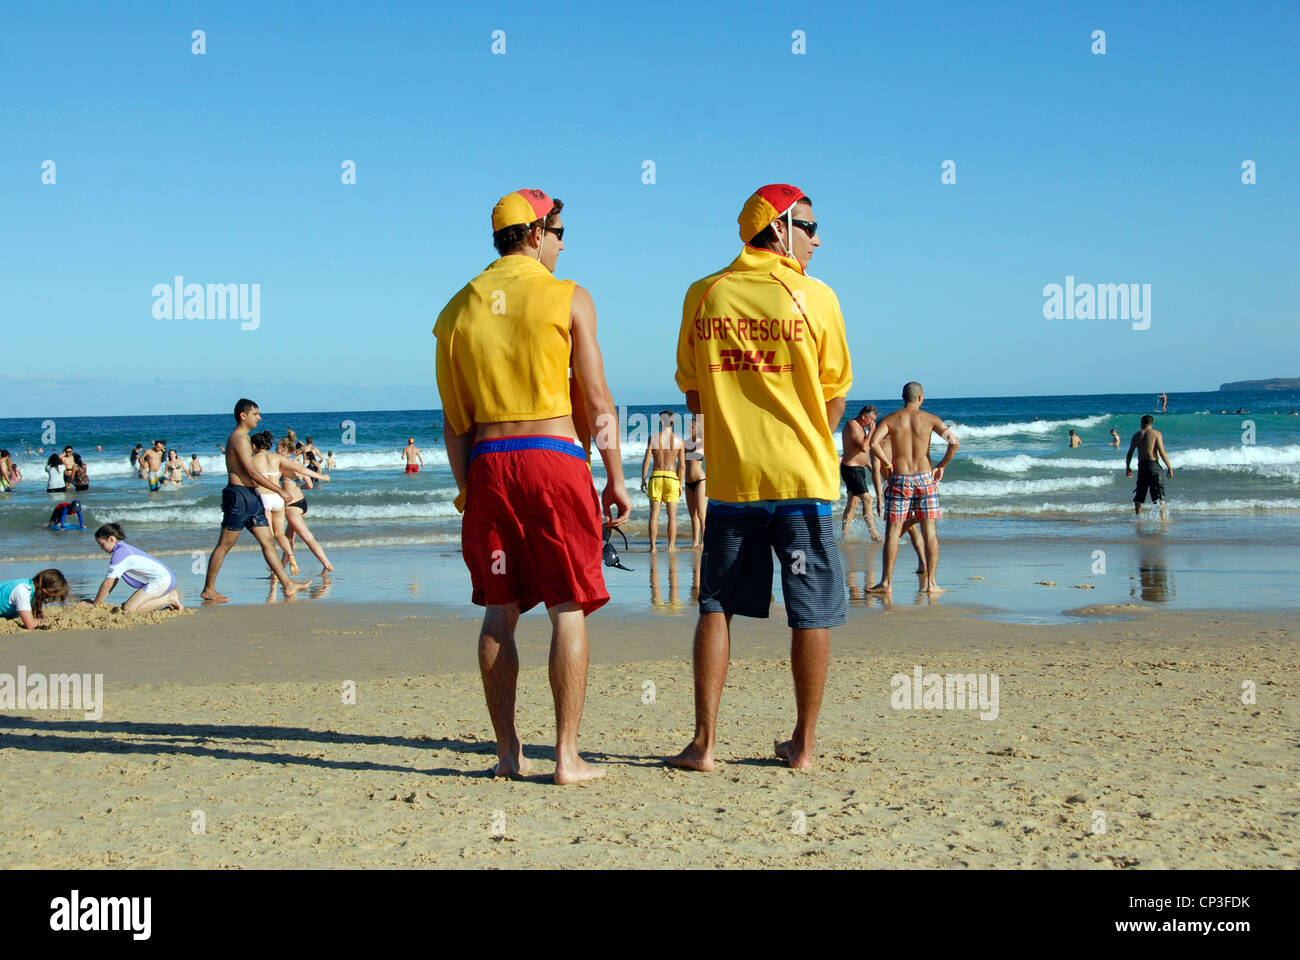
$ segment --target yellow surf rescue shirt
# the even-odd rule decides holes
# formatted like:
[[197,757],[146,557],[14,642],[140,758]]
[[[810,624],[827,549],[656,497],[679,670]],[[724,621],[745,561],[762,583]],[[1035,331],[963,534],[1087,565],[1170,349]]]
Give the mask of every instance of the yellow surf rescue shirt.
[[440,313],[433,331],[437,339],[436,374],[445,423],[455,434],[468,434],[476,423],[541,420],[572,413],[569,373],[571,348],[570,331],[571,302],[576,285],[572,280],[560,280],[535,259],[520,255],[507,255],[496,260],[458,292]]
[[825,409],[827,401],[847,396],[852,376],[844,322],[837,297],[829,286],[805,274],[797,260],[747,245],[728,268],[693,283],[686,294],[678,345],[676,383],[683,392],[698,391],[704,420],[709,498],[730,502],[811,498],[835,501],[839,495],[839,459]]

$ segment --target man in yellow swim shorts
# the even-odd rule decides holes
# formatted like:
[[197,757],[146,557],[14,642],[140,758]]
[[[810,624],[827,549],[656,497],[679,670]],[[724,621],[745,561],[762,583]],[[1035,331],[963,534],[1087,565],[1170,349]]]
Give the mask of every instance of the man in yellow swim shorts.
[[675,551],[677,528],[676,516],[685,466],[685,443],[674,429],[675,414],[665,409],[659,413],[660,431],[650,438],[642,466],[642,489],[647,491],[647,472],[651,471],[648,480],[648,492],[651,506],[649,526],[650,552],[658,552],[656,546],[660,505],[665,504],[667,508],[668,551]]

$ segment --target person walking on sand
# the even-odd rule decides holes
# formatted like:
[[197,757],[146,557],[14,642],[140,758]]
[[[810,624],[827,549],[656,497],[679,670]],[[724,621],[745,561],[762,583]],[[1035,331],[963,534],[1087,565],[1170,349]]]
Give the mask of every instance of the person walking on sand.
[[1160,473],[1160,460],[1164,461],[1168,478],[1172,480],[1174,473],[1172,465],[1164,445],[1162,433],[1154,428],[1154,418],[1149,413],[1141,418],[1139,431],[1133,435],[1126,456],[1126,478],[1134,477],[1131,463],[1134,452],[1138,453],[1138,474],[1134,497],[1135,515],[1140,516],[1143,504],[1149,494],[1151,502],[1160,505],[1162,518],[1167,518],[1167,507],[1164,488]]
[[649,524],[650,553],[657,552],[658,519],[661,504],[667,507],[668,551],[676,551],[677,511],[685,469],[685,443],[673,429],[674,414],[666,410],[659,413],[660,430],[648,443],[641,470],[641,489],[646,492],[648,475],[648,494],[651,506]]
[[869,438],[878,417],[878,409],[873,405],[867,405],[860,410],[857,416],[846,422],[842,432],[842,455],[840,461],[840,475],[846,486],[846,505],[842,520],[841,540],[846,537],[852,523],[855,504],[861,504],[863,518],[867,524],[872,542],[881,542],[883,538],[876,529],[874,513],[871,506],[871,496],[867,481],[867,471],[871,462]]
[[259,486],[279,497],[280,489],[263,475],[253,463],[253,452],[249,434],[261,421],[260,412],[255,402],[242,397],[233,409],[237,425],[225,443],[228,483],[222,492],[223,520],[218,542],[209,559],[204,589],[201,594],[203,601],[219,603],[230,600],[216,590],[216,579],[226,556],[237,541],[243,529],[249,529],[257,540],[267,564],[283,588],[286,599],[291,599],[311,580],[291,580],[275,551],[275,544],[258,490]]
[[[614,403],[605,378],[592,300],[585,288],[553,275],[563,244],[562,203],[535,189],[523,189],[502,197],[492,211],[493,244],[500,256],[450,300],[437,319],[437,380],[444,416],[444,439],[449,465],[460,491],[455,504],[463,512],[462,553],[473,584],[473,602],[486,608],[478,642],[479,665],[497,746],[496,776],[517,776],[529,770],[515,724],[515,699],[519,663],[514,631],[520,614],[542,602],[552,624],[549,670],[556,715],[555,783],[564,784],[600,778],[605,772],[578,754],[577,737],[585,699],[589,651],[585,618],[609,600],[602,573],[601,509],[610,528],[625,523],[631,506],[625,486]],[[608,480],[597,499],[586,453],[594,429]]]
[[409,438],[408,443],[402,452],[402,457],[405,462],[405,474],[411,474],[418,473],[423,463],[420,449],[415,444],[414,438]]
[[833,531],[832,505],[839,497],[838,459],[834,440],[852,378],[844,321],[836,294],[805,271],[820,241],[810,199],[792,184],[772,184],[760,188],[746,200],[738,219],[743,249],[729,266],[692,284],[686,293],[678,342],[676,381],[691,412],[704,415],[709,427],[704,440],[710,483],[699,592],[699,615],[693,641],[695,731],[691,742],[667,763],[700,772],[714,769],[719,705],[728,667],[733,615],[767,619],[772,598],[773,550],[779,558],[787,619],[792,632],[791,659],[797,714],[792,737],[774,744],[775,753],[793,767],[811,767],[815,761],[816,729],[828,665],[830,628],[846,623],[847,594],[842,557]]
[[[880,420],[871,440],[872,455],[880,458],[891,474],[885,491],[886,529],[881,581],[867,591],[873,593],[890,593],[900,536],[905,524],[913,518],[919,522],[925,546],[926,592],[933,595],[945,591],[936,583],[939,548],[936,521],[941,518],[937,488],[944,471],[958,451],[958,439],[940,418],[921,409],[924,398],[922,386],[916,382],[908,382],[902,390],[903,407]],[[932,434],[945,440],[948,449],[939,465],[932,468],[929,451]],[[892,459],[888,459],[882,444],[887,437],[891,440]]]

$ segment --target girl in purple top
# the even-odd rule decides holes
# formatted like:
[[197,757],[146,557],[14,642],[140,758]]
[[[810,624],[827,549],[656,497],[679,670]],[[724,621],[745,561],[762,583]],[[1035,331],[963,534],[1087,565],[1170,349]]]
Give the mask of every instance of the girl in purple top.
[[122,605],[123,611],[129,613],[145,613],[169,606],[179,610],[183,610],[174,574],[170,569],[148,554],[126,543],[124,531],[119,524],[109,523],[100,527],[95,534],[96,540],[101,549],[111,554],[108,570],[94,601],[96,605],[104,602],[120,578],[136,591]]

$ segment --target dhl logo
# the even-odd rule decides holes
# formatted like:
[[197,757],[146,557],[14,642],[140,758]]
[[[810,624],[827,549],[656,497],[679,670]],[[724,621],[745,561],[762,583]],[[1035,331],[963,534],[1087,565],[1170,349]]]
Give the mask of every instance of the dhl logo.
[[771,351],[732,349],[723,349],[719,353],[721,363],[709,365],[712,372],[734,372],[755,371],[765,373],[779,373],[793,371],[794,364],[783,365],[774,363],[775,351]]

